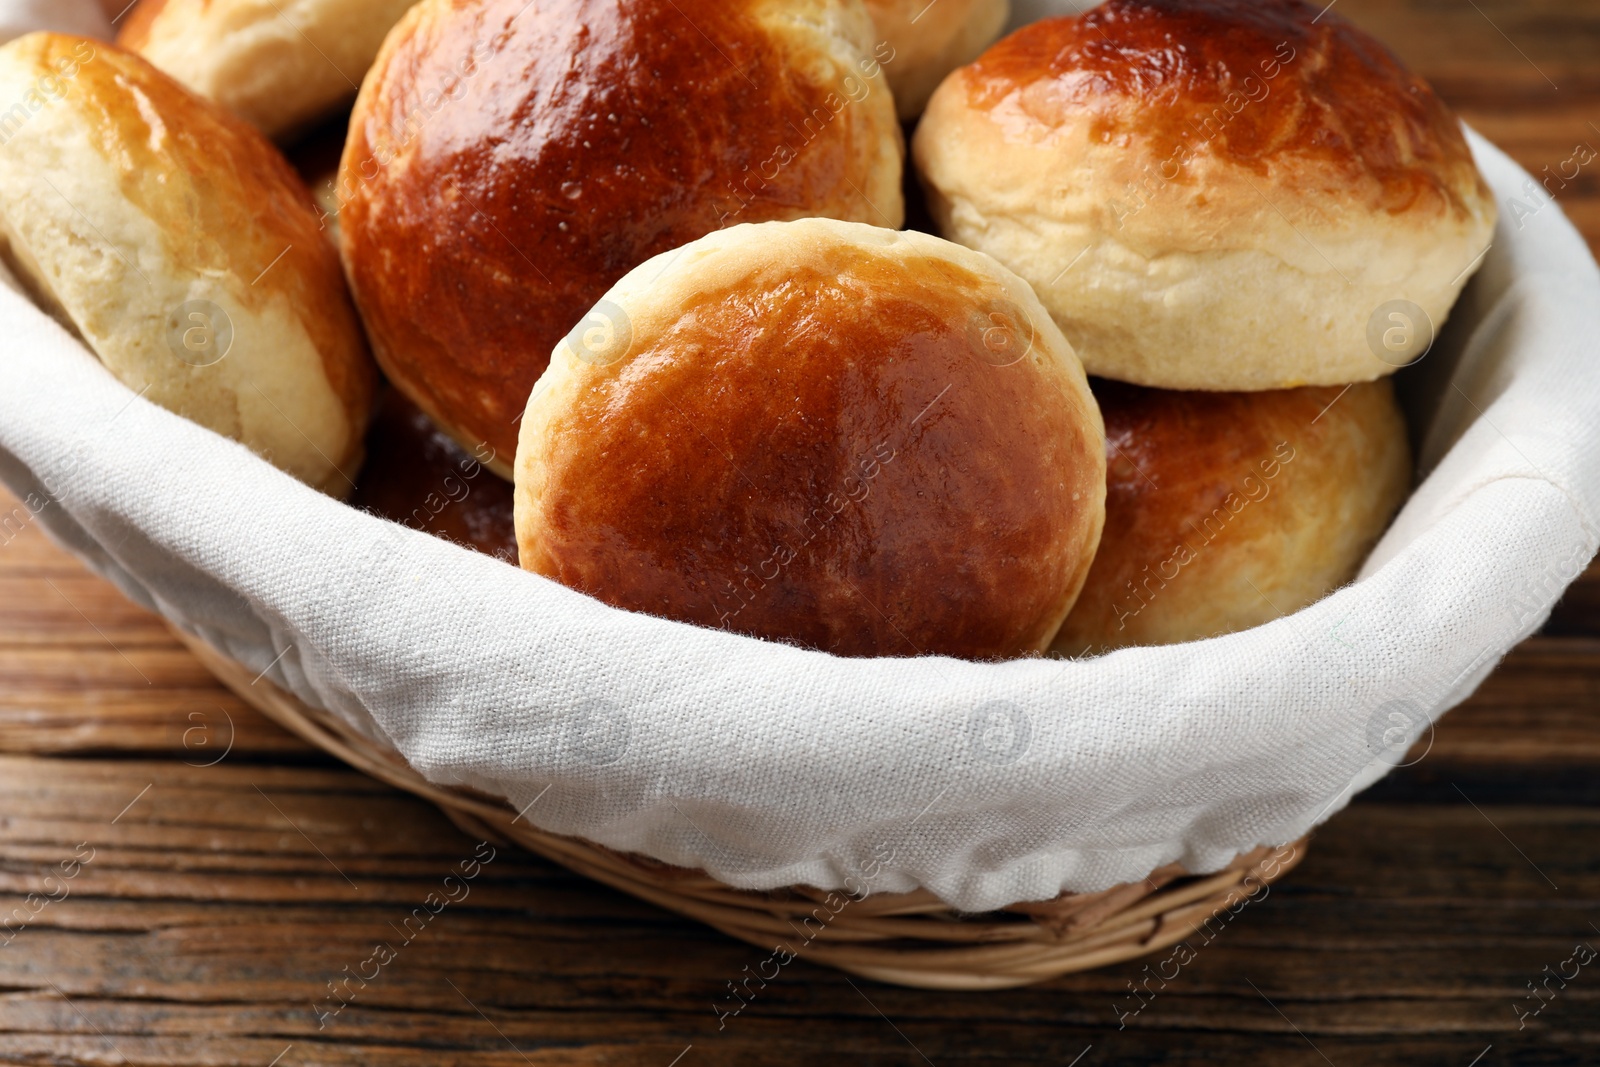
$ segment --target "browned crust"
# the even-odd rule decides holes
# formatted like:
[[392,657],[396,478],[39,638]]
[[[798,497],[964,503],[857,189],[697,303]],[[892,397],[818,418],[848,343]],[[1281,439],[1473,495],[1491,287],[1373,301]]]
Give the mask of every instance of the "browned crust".
[[1106,528],[1083,591],[1055,643],[1069,655],[1133,645],[1174,643],[1242,630],[1299,609],[1352,578],[1410,488],[1410,453],[1390,380],[1340,387],[1316,387],[1248,393],[1163,391],[1101,380],[1093,382],[1106,425],[1107,467]]
[[517,482],[540,487],[518,506],[522,565],[623,608],[854,656],[950,655],[977,660],[1021,656],[1047,644],[1083,578],[1099,530],[1101,503],[1098,419],[1060,342],[1036,331],[996,282],[929,255],[892,260],[843,243],[812,256],[773,252],[773,264],[744,278],[708,277],[704,288],[656,337],[641,339],[622,370],[593,376],[555,415],[541,440],[539,477]]
[[529,9],[523,0],[423,0],[392,33],[358,100],[341,172],[341,229],[346,267],[380,362],[393,380],[468,446],[486,441],[505,465],[515,453],[518,416],[553,347],[614,281],[643,260],[731,223],[820,215],[866,220],[876,215],[862,193],[897,149],[898,133],[884,100],[885,129],[873,153],[860,148],[873,114],[833,86],[809,81],[816,57],[801,65],[754,16],[755,0],[555,0]]
[[1423,79],[1407,70],[1385,46],[1322,4],[1298,0],[1112,0],[1082,15],[1034,22],[996,45],[964,72],[969,101],[981,110],[1016,97],[1032,120],[1046,129],[1087,112],[1093,116],[1091,143],[1138,141],[1164,181],[1198,182],[1186,164],[1193,159],[1214,159],[1246,169],[1260,181],[1311,182],[1306,167],[1341,178],[1340,196],[1357,195],[1370,186],[1374,208],[1392,212],[1447,209],[1461,218],[1474,216],[1468,202],[1488,197],[1458,122]]

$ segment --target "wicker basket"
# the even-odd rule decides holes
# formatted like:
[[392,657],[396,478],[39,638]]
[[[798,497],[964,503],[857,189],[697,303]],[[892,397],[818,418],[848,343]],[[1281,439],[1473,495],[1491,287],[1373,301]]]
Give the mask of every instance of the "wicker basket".
[[851,897],[800,886],[768,893],[733,889],[704,874],[535,829],[503,802],[468,790],[438,786],[425,780],[400,757],[348,728],[333,715],[311,707],[192,636],[173,630],[211,672],[239,697],[287,729],[369,775],[431,801],[466,832],[483,839],[519,845],[587,877],[703,923],[769,952],[774,949],[882,982],[929,989],[974,990],[1014,987],[1132,959],[1174,945],[1194,933],[1208,920],[1289,872],[1305,854],[1306,840],[1241,855],[1224,871],[1196,878],[1174,864],[1157,870],[1140,882],[1089,894],[1066,894],[1047,902],[1020,904],[993,914],[958,914],[926,891]]

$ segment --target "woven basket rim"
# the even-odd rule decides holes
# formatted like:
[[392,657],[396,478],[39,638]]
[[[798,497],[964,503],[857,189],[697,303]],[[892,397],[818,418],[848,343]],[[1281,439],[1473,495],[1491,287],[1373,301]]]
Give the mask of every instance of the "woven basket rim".
[[520,846],[591,879],[697,921],[767,951],[803,958],[877,981],[916,988],[971,991],[1015,987],[1133,959],[1178,944],[1223,911],[1250,899],[1292,870],[1304,856],[1308,839],[1242,854],[1223,870],[1197,877],[1172,864],[1152,872],[1144,880],[1093,893],[1065,893],[1050,901],[1026,902],[977,916],[950,909],[927,890],[859,896],[802,885],[767,892],[727,887],[703,871],[682,868],[533,827],[506,802],[469,789],[436,785],[420,775],[397,753],[365,737],[332,714],[308,704],[175,625],[172,631],[220,681],[247,703],[289,731],[370,776],[432,802],[462,830],[491,842]]

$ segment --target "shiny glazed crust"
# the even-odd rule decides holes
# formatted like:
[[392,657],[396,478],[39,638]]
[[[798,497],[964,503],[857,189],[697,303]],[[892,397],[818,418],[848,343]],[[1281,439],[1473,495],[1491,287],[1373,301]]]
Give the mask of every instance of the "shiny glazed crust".
[[859,0],[564,0],[530,6],[523,0],[422,0],[391,34],[358,99],[341,169],[343,259],[380,362],[393,381],[470,450],[485,442],[496,452],[492,467],[508,476],[517,438],[516,420],[552,349],[613,282],[642,261],[718,228],[744,222],[820,215],[898,226],[904,216],[900,185],[903,149],[888,92],[871,56],[872,24]]
[[104,42],[38,32],[0,48],[0,97],[21,102],[4,124],[0,158],[0,231],[6,259],[39,301],[80,336],[116,376],[148,399],[238,441],[305,482],[342,497],[359,465],[375,374],[333,250],[322,237],[308,191],[275,148],[254,128],[186,90],[143,60]]
[[1455,119],[1422,80],[1404,69],[1384,47],[1333,12],[1300,0],[1112,0],[1082,16],[1037,22],[1011,35],[940,86],[918,131],[914,153],[942,234],[993,254],[1033,284],[1093,374],[1172,389],[1259,389],[1376,379],[1422,351],[1430,332],[1423,326],[1409,352],[1376,354],[1367,332],[1381,306],[1410,300],[1439,328],[1491,237],[1497,211]]
[[856,656],[939,654],[986,660],[1043,650],[1074,600],[1092,558],[1103,520],[1104,444],[1100,418],[1076,357],[1025,284],[985,257],[926,235],[813,219],[735,227],[648,262],[619,281],[571,343],[560,346],[527,407],[517,461],[516,518],[522,565],[623,608]]
[[1244,630],[1305,607],[1352,579],[1411,488],[1412,470],[1406,431],[1388,379],[1349,388],[1310,388],[1252,393],[1184,393],[1095,381],[1106,425],[1108,460],[1107,520],[1100,548],[1081,596],[1055,642],[1055,650],[1074,655],[1134,645],[1171,644]]
[[124,22],[117,43],[141,55],[192,90],[238,114],[272,137],[290,134],[314,124],[354,98],[362,78],[376,56],[386,35],[414,0],[142,0]]
[[898,115],[902,121],[911,121],[921,114],[934,90],[951,71],[973,60],[998,37],[1009,15],[1010,0],[865,0],[887,51],[877,51],[894,95]]

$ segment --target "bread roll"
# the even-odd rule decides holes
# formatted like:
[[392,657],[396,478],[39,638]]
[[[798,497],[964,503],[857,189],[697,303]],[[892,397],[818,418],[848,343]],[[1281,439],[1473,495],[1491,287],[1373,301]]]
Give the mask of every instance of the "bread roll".
[[375,375],[333,251],[320,234],[308,192],[276,149],[254,128],[186,90],[138,57],[102,42],[41,32],[0,47],[0,98],[20,102],[0,120],[0,239],[7,262],[40,303],[84,340],[113,374],[148,399],[241,443],[312,486],[343,496],[359,464]]
[[1413,472],[1405,428],[1389,379],[1349,387],[1239,393],[1172,392],[1097,380],[1093,383],[1105,418],[1108,461],[1107,519],[1100,547],[1081,596],[1055,642],[1055,650],[1074,656],[1126,646],[1172,644],[1246,629],[1305,607],[1352,579],[1409,491]]
[[340,219],[345,264],[380,362],[395,383],[470,450],[485,442],[496,452],[490,466],[509,477],[519,415],[552,349],[608,287],[639,262],[725,225],[819,215],[898,226],[902,219],[902,145],[889,94],[871,57],[872,25],[860,0],[557,0],[529,6],[525,0],[422,0],[392,33],[357,102],[342,166]]
[[988,660],[1045,649],[1080,588],[1103,522],[1104,445],[1101,421],[1076,358],[1026,285],[988,258],[927,235],[814,219],[733,227],[651,260],[623,278],[555,353],[523,416],[516,475],[516,525],[522,565],[618,607],[855,656],[946,655]]
[[1111,0],[1079,17],[1045,20],[1015,32],[940,86],[918,130],[914,154],[941,234],[991,254],[1033,284],[1093,375],[1176,389],[1253,390],[1376,379],[1424,353],[1487,246],[1498,214],[1457,122],[1424,81],[1320,0]]
[[386,35],[415,0],[142,0],[124,21],[117,42],[141,55],[197,93],[225,106],[272,137],[283,137],[315,124],[354,98]]
[[921,114],[935,88],[953,69],[971,62],[996,39],[1006,22],[1010,8],[1009,0],[866,0],[882,41],[876,55],[882,60],[901,121],[911,121]]
[[398,391],[389,389],[382,396],[367,437],[369,458],[357,479],[357,488],[348,503],[390,520],[516,564],[517,559],[511,484],[489,473],[477,458],[465,452]]

